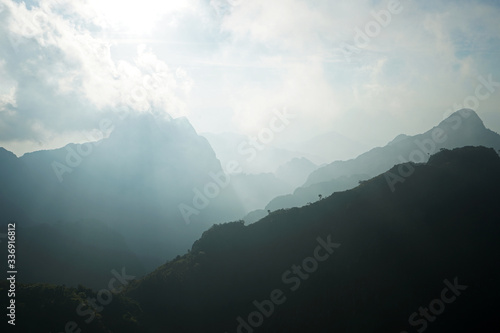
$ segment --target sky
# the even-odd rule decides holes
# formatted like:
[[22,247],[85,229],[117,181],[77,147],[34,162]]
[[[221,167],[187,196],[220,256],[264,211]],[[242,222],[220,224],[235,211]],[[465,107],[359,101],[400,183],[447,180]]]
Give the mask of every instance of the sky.
[[[421,133],[436,125],[447,115],[465,105],[474,109],[490,129],[500,133],[500,31],[500,1],[464,1],[358,0],[354,1],[300,0],[192,0],[175,1],[59,0],[20,1],[0,0],[0,145],[19,155],[29,151],[61,147],[68,143],[92,140],[103,119],[117,119],[124,114],[148,113],[167,118],[187,117],[198,132],[255,134],[268,127],[277,113],[287,112],[294,117],[279,135],[280,142],[298,142],[332,131],[372,147],[384,145],[400,133],[411,135]],[[482,99],[475,98],[478,88]]]

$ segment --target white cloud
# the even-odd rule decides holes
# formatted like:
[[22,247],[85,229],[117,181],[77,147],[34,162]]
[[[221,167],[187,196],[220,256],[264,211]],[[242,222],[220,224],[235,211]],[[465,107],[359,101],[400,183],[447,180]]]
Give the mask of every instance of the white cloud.
[[4,112],[11,116],[14,112],[14,109],[17,105],[15,97],[17,87],[15,81],[11,80],[8,76],[5,67],[5,61],[0,59],[0,76],[2,79],[0,82],[0,112]]
[[90,20],[92,11],[84,6],[72,6],[69,2],[43,1],[29,9],[22,3],[4,1],[1,29],[2,66],[2,80],[0,84],[0,108],[5,109],[8,105],[10,113],[2,112],[0,116],[0,127],[17,127],[11,130],[3,130],[0,139],[4,142],[19,140],[49,141],[54,134],[91,129],[105,113],[124,108],[139,112],[152,111],[178,116],[186,113],[184,98],[188,95],[192,82],[187,74],[175,76],[176,68],[172,69],[145,47],[140,47],[132,59],[120,59],[120,55],[112,56],[113,45],[96,25],[97,19]]
[[[453,2],[445,1],[429,4],[413,1],[402,1],[403,12],[392,16],[391,22],[358,53],[352,55],[350,64],[339,51],[341,43],[353,41],[356,27],[364,29],[367,23],[374,20],[372,11],[378,12],[387,8],[388,1],[383,1],[374,6],[372,2],[362,1],[343,3],[284,0],[271,2],[259,1],[243,1],[225,14],[222,25],[223,31],[229,32],[231,37],[223,55],[228,59],[240,59],[243,53],[248,64],[270,66],[260,79],[255,78],[233,89],[234,95],[235,123],[241,129],[260,127],[263,113],[275,105],[284,104],[304,115],[303,133],[334,128],[340,131],[354,133],[367,142],[373,141],[365,135],[371,132],[365,128],[374,125],[379,128],[374,141],[382,144],[400,131],[413,132],[423,131],[441,119],[440,113],[469,94],[478,76],[494,72],[500,78],[497,59],[489,53],[499,53],[499,8],[479,2]],[[367,119],[375,119],[375,123],[357,125],[354,129],[348,113],[355,112],[360,123]],[[482,112],[498,112],[490,106],[500,99],[498,95],[482,105]]]
[[[500,8],[494,4],[477,1],[435,1],[431,3],[412,0],[401,1],[403,12],[392,16],[391,22],[347,61],[341,49],[342,43],[353,43],[356,28],[364,29],[367,23],[374,20],[372,13],[387,9],[388,1],[363,0],[346,2],[295,0],[193,0],[158,4],[150,0],[123,3],[111,0],[97,1],[41,0],[38,5],[28,10],[24,5],[5,0],[0,0],[6,7],[1,14],[0,55],[4,70],[0,84],[0,107],[10,111],[0,113],[0,127],[17,126],[19,130],[3,131],[0,139],[39,139],[70,131],[89,130],[102,114],[118,108],[131,108],[138,112],[157,110],[169,112],[173,116],[188,115],[199,131],[221,131],[235,129],[251,134],[266,125],[272,109],[286,106],[301,118],[286,133],[295,140],[321,132],[336,130],[362,141],[381,145],[400,132],[414,133],[425,130],[441,119],[440,113],[469,94],[479,75],[491,75],[500,82],[498,58],[500,51]],[[498,112],[500,93],[481,104],[480,116]],[[500,132],[500,123],[489,125]]]

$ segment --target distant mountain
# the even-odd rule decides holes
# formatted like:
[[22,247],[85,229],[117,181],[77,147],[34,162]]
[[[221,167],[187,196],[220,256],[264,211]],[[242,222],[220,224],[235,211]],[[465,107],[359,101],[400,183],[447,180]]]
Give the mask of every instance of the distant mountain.
[[335,161],[319,168],[311,173],[304,184],[296,189],[293,193],[276,197],[267,204],[264,209],[256,210],[247,214],[243,219],[248,223],[252,223],[267,215],[268,210],[272,211],[283,208],[299,207],[318,199],[318,195],[327,196],[334,192],[343,191],[353,188],[360,182],[377,175],[397,164],[404,163],[410,161],[420,163],[426,162],[431,155],[444,148],[449,149],[470,145],[490,147],[496,150],[500,150],[500,135],[486,128],[480,118],[473,110],[463,109],[456,112],[443,121],[437,126],[422,134],[411,136],[400,134],[384,147],[377,147],[353,159],[346,161]]
[[242,173],[231,175],[231,185],[238,201],[245,211],[245,213],[252,211],[261,207],[275,197],[289,192],[293,190],[293,186],[271,173],[251,174]]
[[[248,137],[229,132],[220,134],[207,133],[203,134],[214,148],[218,159],[220,159],[223,168],[230,176],[232,185],[246,213],[265,206],[271,199],[290,192],[303,183],[311,172],[316,169],[316,165],[303,156],[308,154],[294,152],[272,146],[252,143]],[[227,166],[236,163],[237,167],[235,172],[231,172]]]
[[241,167],[243,172],[249,174],[271,173],[294,158],[307,158],[313,160],[315,156],[307,152],[300,152],[293,149],[283,148],[274,146],[272,142],[268,144],[264,144],[259,141],[255,142],[246,136],[228,132],[219,134],[209,133],[202,134],[210,143],[216,153],[218,158],[224,167],[229,161],[237,161]]
[[217,221],[234,219],[244,215],[245,211],[223,171],[220,163],[207,140],[198,135],[186,119],[165,120],[157,119],[150,115],[142,115],[110,123],[105,127],[114,128],[109,137],[96,142],[81,144],[70,144],[60,149],[41,151],[26,154],[19,158],[4,149],[0,150],[0,204],[4,209],[0,215],[0,222],[16,221],[21,225],[97,219],[103,221],[123,235],[131,251],[139,256],[150,269],[185,251],[204,230]]
[[322,134],[305,141],[287,145],[283,147],[293,151],[306,152],[312,156],[310,159],[318,164],[329,163],[338,160],[345,160],[353,158],[364,152],[370,148],[369,146],[346,137],[336,132],[331,132]]
[[320,135],[308,140],[285,144],[277,144],[274,142],[267,144],[252,141],[250,137],[230,132],[224,133],[202,133],[214,149],[223,166],[228,162],[235,159],[243,169],[244,173],[253,173],[253,174],[273,172],[283,165],[288,163],[292,160],[305,158],[315,164],[323,164],[338,160],[351,158],[356,156],[367,150],[368,146],[347,138],[335,132],[332,132]]
[[250,212],[243,219],[248,223],[252,223],[267,215],[268,210],[273,211],[284,208],[299,207],[318,200],[318,195],[327,196],[334,192],[343,191],[357,186],[359,182],[370,178],[388,169],[394,165],[410,161],[421,163],[427,161],[430,155],[444,148],[449,149],[470,145],[491,147],[500,150],[500,135],[486,128],[480,118],[474,111],[467,109],[462,109],[453,114],[437,126],[423,134],[412,136],[403,134],[399,135],[384,147],[377,147],[353,159],[345,161],[335,161],[319,168],[311,173],[303,186],[297,188],[292,194],[281,195],[273,199],[261,209]]
[[[26,154],[19,159],[43,186],[40,190],[43,194],[44,202],[38,203],[36,215],[38,220],[50,222],[57,219],[78,218],[101,218],[105,220],[116,219],[116,213],[122,211],[127,217],[148,207],[153,208],[155,215],[176,219],[182,219],[178,205],[182,203],[191,204],[197,187],[203,192],[204,185],[214,181],[210,175],[219,173],[223,170],[207,140],[198,135],[186,119],[177,119],[170,121],[159,120],[149,115],[145,115],[127,119],[119,123],[108,138],[95,143],[79,145],[70,144],[63,148],[50,151],[40,151]],[[214,198],[203,212],[192,218],[202,217],[201,221],[235,216],[241,212],[236,204],[232,209],[221,211],[216,209],[222,198],[232,198],[227,189]],[[58,204],[58,208],[51,212],[47,212],[46,205]],[[56,197],[65,191],[69,196]],[[91,211],[86,204],[94,205]]]
[[[274,210],[278,208],[288,208],[300,205],[300,200],[294,201],[295,197],[290,194],[284,194],[292,191],[305,181],[308,175],[314,170],[318,168],[315,164],[305,158],[295,158],[282,165],[274,172],[276,179],[279,179],[285,186],[280,187],[281,192],[277,195],[271,196],[270,193],[276,193],[276,186],[273,186],[271,182],[268,183],[269,185],[262,187],[262,194],[255,196],[253,200],[254,204],[251,209],[246,210],[250,212],[243,218],[247,223],[252,223],[264,217],[268,214],[268,210]],[[309,200],[310,194],[305,202],[316,199]],[[317,191],[313,194],[317,198]]]
[[344,176],[351,176],[357,174],[366,174],[370,176],[374,176],[383,172],[396,164],[408,162],[424,163],[428,160],[429,156],[444,148],[451,149],[468,145],[490,147],[496,150],[500,149],[500,135],[486,128],[480,118],[473,110],[463,109],[454,113],[435,127],[425,133],[413,136],[400,135],[384,147],[377,147],[353,159],[346,161],[335,161],[313,172],[304,185],[305,186],[332,180]]
[[0,225],[4,226],[7,222],[18,219],[26,222],[24,223],[32,223],[31,217],[26,211],[26,207],[23,203],[27,200],[34,200],[33,189],[35,183],[28,169],[13,153],[0,147]]
[[309,160],[303,157],[304,158],[295,158],[282,165],[276,169],[275,174],[278,178],[282,180],[288,184],[294,189],[303,184],[307,178],[310,173],[318,168],[318,166]]

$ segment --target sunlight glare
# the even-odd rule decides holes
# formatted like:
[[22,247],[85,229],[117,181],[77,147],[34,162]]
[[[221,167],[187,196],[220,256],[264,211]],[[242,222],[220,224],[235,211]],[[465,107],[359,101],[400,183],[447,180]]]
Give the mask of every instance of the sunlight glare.
[[89,4],[99,13],[103,16],[104,21],[107,26],[116,31],[129,33],[138,36],[151,33],[157,23],[165,16],[174,14],[189,7],[190,1],[165,1],[161,2],[153,0],[146,0],[125,2],[117,0],[89,0]]

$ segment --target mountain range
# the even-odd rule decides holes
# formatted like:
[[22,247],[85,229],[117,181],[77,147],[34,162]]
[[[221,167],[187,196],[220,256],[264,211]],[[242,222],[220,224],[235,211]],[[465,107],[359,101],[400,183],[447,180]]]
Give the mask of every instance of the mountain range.
[[467,109],[461,109],[452,114],[437,125],[424,133],[412,136],[402,134],[398,136],[384,147],[377,147],[352,159],[344,161],[334,161],[311,172],[303,185],[295,189],[292,193],[276,197],[267,204],[262,209],[251,212],[243,219],[248,223],[252,223],[265,216],[268,210],[273,211],[279,209],[301,206],[318,199],[319,195],[325,196],[335,192],[342,191],[355,187],[360,182],[384,172],[394,165],[408,162],[425,163],[431,155],[442,149],[451,149],[468,145],[489,147],[500,151],[500,135],[486,128],[483,122],[473,110]]
[[[241,221],[213,225],[196,241],[188,252],[166,263],[144,277],[125,282],[125,288],[114,296],[112,302],[92,309],[91,300],[100,299],[99,294],[82,286],[75,288],[20,284],[18,297],[25,299],[18,320],[26,331],[62,330],[71,321],[71,326],[98,333],[111,331],[130,332],[379,332],[487,332],[498,330],[497,314],[500,309],[497,301],[500,294],[496,285],[500,275],[498,263],[500,253],[497,203],[500,199],[500,158],[495,149],[470,146],[451,150],[444,149],[431,156],[426,163],[409,163],[416,170],[393,192],[389,187],[383,173],[364,182],[353,189],[336,193],[301,208],[281,209],[250,225],[246,225]],[[401,163],[384,172],[397,173]],[[2,281],[0,293],[8,286]],[[47,305],[47,298],[55,300]]]
[[[441,149],[459,147],[467,144],[478,145],[500,149],[500,136],[487,129],[474,111],[464,109],[458,111],[429,131],[417,136],[400,135],[384,147],[375,148],[352,160],[338,161],[319,167],[304,157],[294,158],[278,167],[273,173],[249,174],[244,172],[228,173],[226,165],[218,160],[207,139],[197,133],[185,118],[168,121],[145,115],[107,123],[105,127],[114,128],[108,136],[98,141],[82,144],[70,144],[60,149],[34,152],[18,157],[4,149],[0,149],[0,203],[2,210],[0,222],[18,221],[25,228],[26,240],[32,234],[39,235],[36,242],[27,242],[26,253],[45,253],[50,267],[62,266],[68,268],[64,275],[39,270],[35,259],[27,259],[27,269],[21,281],[63,283],[73,286],[82,283],[96,288],[105,283],[110,269],[123,265],[134,267],[136,275],[142,275],[186,250],[208,228],[215,223],[243,218],[248,223],[252,223],[279,209],[303,206],[335,192],[347,190],[397,164],[408,161],[425,162],[431,154]],[[123,238],[123,242],[105,241],[116,246],[112,252],[83,251],[82,262],[102,262],[84,274],[72,263],[70,257],[60,254],[69,237],[63,230],[72,230],[76,224],[84,234],[92,231],[94,227],[81,221],[91,221],[106,226],[110,233]],[[92,247],[88,241],[75,239],[74,243]],[[51,251],[43,245],[50,242],[54,244]],[[115,256],[115,252],[129,255]]]
[[[17,157],[4,149],[0,149],[0,199],[2,211],[0,218],[2,225],[14,220],[23,228],[34,228],[42,224],[48,229],[55,228],[54,223],[65,224],[69,230],[75,222],[86,230],[87,224],[79,221],[97,220],[106,225],[112,233],[121,234],[128,249],[119,246],[116,251],[129,251],[139,258],[146,269],[151,269],[185,251],[200,234],[215,222],[238,218],[245,213],[243,205],[223,172],[222,167],[206,139],[198,135],[186,119],[164,120],[145,115],[125,119],[108,125],[115,128],[109,136],[98,141],[81,144],[70,144],[59,149],[33,152]],[[24,281],[61,282],[60,276],[52,276],[52,280],[43,278],[42,273],[29,269],[36,275],[23,274]],[[107,262],[111,265],[101,271],[101,280],[106,281],[109,270],[120,265],[121,261],[113,261],[114,255],[105,251],[100,256],[109,256]],[[75,273],[75,279],[66,280],[67,285],[75,285],[88,279],[94,281],[95,277]],[[33,252],[45,252],[44,244],[50,239],[30,244]],[[221,184],[215,197],[209,199],[206,193],[214,183]],[[65,255],[59,254],[56,260],[64,262],[66,266],[73,267]]]

